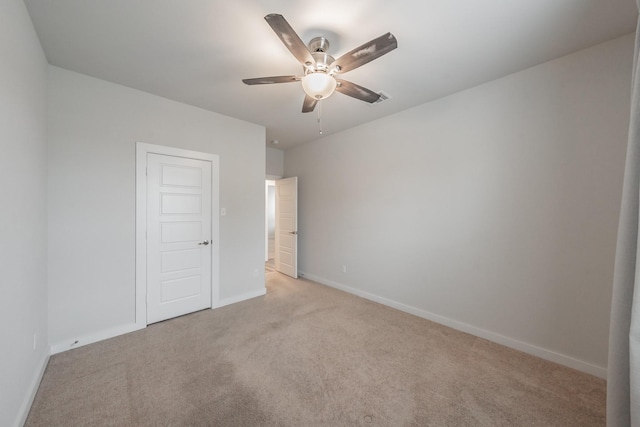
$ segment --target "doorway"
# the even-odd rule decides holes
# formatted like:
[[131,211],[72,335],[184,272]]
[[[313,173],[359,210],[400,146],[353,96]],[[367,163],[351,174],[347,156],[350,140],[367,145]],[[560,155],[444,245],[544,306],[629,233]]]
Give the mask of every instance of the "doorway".
[[265,264],[267,272],[275,271],[275,242],[276,206],[276,195],[275,180],[265,180],[265,228],[266,232],[265,237]]
[[297,177],[265,179],[265,267],[266,273],[277,271],[297,279],[297,243],[298,239],[297,222]]

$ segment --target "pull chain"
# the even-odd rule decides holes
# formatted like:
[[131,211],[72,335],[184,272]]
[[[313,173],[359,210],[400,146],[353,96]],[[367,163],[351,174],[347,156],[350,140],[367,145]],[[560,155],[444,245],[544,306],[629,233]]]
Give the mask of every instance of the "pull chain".
[[319,135],[322,135],[323,133],[322,129],[321,116],[321,108],[322,102],[320,101],[318,101],[317,110],[317,124],[318,122]]

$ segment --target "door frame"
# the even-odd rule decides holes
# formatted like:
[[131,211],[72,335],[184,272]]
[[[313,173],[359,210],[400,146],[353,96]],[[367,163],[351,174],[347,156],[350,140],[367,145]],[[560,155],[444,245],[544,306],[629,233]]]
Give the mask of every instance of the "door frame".
[[147,246],[146,242],[147,226],[147,173],[147,154],[156,154],[207,161],[212,163],[211,184],[211,229],[212,233],[211,248],[211,308],[218,307],[219,300],[219,162],[218,155],[140,142],[136,142],[136,204],[135,239],[136,243],[135,252],[135,325],[141,328],[147,327],[147,306],[146,302],[147,284]]

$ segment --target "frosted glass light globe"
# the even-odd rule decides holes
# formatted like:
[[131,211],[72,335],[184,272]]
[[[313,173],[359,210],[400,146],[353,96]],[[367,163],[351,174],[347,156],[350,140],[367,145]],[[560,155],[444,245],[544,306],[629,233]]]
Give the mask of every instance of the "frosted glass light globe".
[[331,95],[335,90],[337,84],[335,79],[330,75],[323,72],[316,72],[308,74],[302,78],[302,85],[306,94],[315,99],[321,100]]

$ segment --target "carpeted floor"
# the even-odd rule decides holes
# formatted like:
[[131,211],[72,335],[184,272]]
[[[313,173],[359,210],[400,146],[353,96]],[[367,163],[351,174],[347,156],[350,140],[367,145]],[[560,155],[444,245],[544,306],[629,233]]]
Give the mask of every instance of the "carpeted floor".
[[30,426],[188,426],[320,426],[363,425],[396,426],[605,426],[605,381],[554,364],[306,280],[294,280],[275,272],[267,273],[268,295],[215,310],[207,310],[149,326],[143,330],[52,356],[26,424]]

